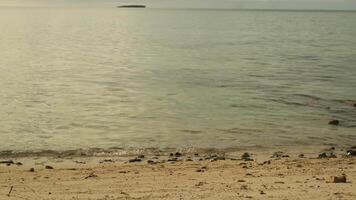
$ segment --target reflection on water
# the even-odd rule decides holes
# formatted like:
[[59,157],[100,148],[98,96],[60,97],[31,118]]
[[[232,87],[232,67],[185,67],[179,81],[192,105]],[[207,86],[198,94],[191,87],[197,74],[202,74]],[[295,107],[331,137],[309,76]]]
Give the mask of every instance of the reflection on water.
[[[356,12],[293,12],[194,10],[162,10],[156,9],[134,10],[121,10],[108,8],[1,8],[0,17],[0,110],[0,150],[68,149],[102,147],[176,147],[189,146],[222,148],[226,147],[292,145],[312,145],[329,144],[352,145],[356,140],[356,109],[352,106],[356,99],[355,89],[356,85],[356,26],[350,26],[356,19]],[[327,124],[332,117],[342,120],[340,127],[332,127]]]

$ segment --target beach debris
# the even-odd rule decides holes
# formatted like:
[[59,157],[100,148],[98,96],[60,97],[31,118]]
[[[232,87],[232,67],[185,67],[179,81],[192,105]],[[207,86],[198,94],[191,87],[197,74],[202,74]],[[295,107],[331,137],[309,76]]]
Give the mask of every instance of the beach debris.
[[340,176],[333,176],[332,178],[332,182],[335,183],[346,183],[346,176],[344,175]]
[[115,162],[111,159],[105,159],[99,162],[100,163],[111,162]]
[[45,169],[54,169],[52,166],[48,165],[47,166],[46,164]]
[[351,148],[351,150],[347,150],[347,156],[356,156],[356,150],[352,150]]
[[247,185],[241,185],[240,189],[246,189],[244,190],[248,189],[248,186]]
[[328,124],[331,125],[335,125],[335,126],[339,125],[340,121],[338,120],[331,120],[331,122],[330,120]]
[[211,160],[212,162],[220,160],[225,160],[225,157],[223,156],[219,156],[215,154],[213,155],[212,155],[205,157],[205,160]]
[[130,163],[136,162],[140,162],[143,161],[139,158],[134,158],[129,160]]
[[9,191],[7,195],[9,198],[10,196],[14,186],[11,186]]
[[320,159],[325,158],[337,158],[337,156],[332,152],[328,153],[324,152],[318,155],[319,160]]
[[204,166],[200,167],[200,168],[195,171],[197,172],[204,172],[208,169],[207,168],[206,166]]
[[284,184],[286,182],[280,181],[276,181],[273,183],[280,184]]
[[266,161],[265,161],[262,163],[263,165],[268,164],[268,165],[272,163],[270,162],[272,161],[268,160]]
[[31,172],[35,172],[35,169],[34,168],[30,168],[29,171]]
[[151,160],[147,160],[147,163],[150,164],[158,164],[159,162]]
[[203,185],[208,183],[204,182],[200,182],[194,185],[198,187],[200,186],[204,186]]
[[245,152],[241,157],[242,160],[247,161],[253,161],[253,160],[250,155],[249,153]]
[[7,166],[11,166],[9,165],[14,164],[13,160],[3,160],[5,161],[0,161],[0,164],[6,164]]
[[98,177],[93,170],[89,175],[85,177],[85,179]]
[[283,158],[290,157],[290,156],[281,151],[277,151],[276,153],[275,151],[271,157],[272,158]]
[[178,158],[176,157],[174,157],[167,160],[170,162],[174,162],[178,161]]

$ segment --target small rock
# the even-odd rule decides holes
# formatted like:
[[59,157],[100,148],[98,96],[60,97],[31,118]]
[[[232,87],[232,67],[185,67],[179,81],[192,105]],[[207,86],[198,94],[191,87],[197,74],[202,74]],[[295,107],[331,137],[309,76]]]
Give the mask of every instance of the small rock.
[[136,162],[140,162],[143,161],[139,158],[134,158],[129,160],[130,163]]
[[52,166],[47,165],[46,164],[45,169],[54,169]]
[[187,159],[185,160],[187,161],[194,161],[190,158],[189,158]]
[[194,156],[199,156],[199,154],[197,153],[195,153]]
[[330,120],[328,124],[331,125],[335,125],[335,126],[339,125],[340,121],[339,123],[339,120],[331,120],[331,122]]
[[333,177],[333,181],[331,182],[336,183],[346,183],[346,176],[344,175],[340,176],[335,176]]
[[176,152],[175,155],[177,157],[181,157],[183,155],[179,152]]
[[138,155],[138,158],[143,159],[146,157],[143,155]]
[[356,107],[356,103],[355,102],[353,106]]
[[19,166],[24,165],[20,162],[16,162],[15,164]]
[[247,181],[241,179],[236,182],[245,182]]
[[30,171],[31,172],[35,172],[34,168],[30,168],[29,172]]
[[299,154],[298,157],[300,158],[304,158],[306,156],[303,154]]

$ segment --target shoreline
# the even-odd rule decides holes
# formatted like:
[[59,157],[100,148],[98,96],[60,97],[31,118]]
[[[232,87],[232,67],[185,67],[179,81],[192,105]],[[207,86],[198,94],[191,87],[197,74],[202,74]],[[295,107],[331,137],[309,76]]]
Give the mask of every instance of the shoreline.
[[282,151],[286,153],[297,154],[297,153],[310,154],[316,154],[331,150],[336,153],[342,155],[348,150],[352,149],[356,149],[356,146],[352,146],[331,144],[330,145],[324,144],[326,145],[298,145],[290,146],[292,145],[280,146],[277,145],[273,146],[250,146],[234,147],[218,148],[210,147],[212,148],[200,147],[179,147],[175,148],[141,147],[143,148],[135,147],[125,148],[121,147],[97,148],[96,147],[84,149],[83,148],[66,150],[42,149],[22,151],[20,150],[0,150],[0,158],[14,158],[37,157],[59,157],[64,158],[76,156],[77,157],[96,157],[115,156],[124,157],[142,155],[168,155],[173,152],[179,152],[186,155],[203,154],[212,154],[217,153],[237,156],[242,153],[247,152],[253,152],[256,154],[264,155],[271,154],[278,151]]
[[[267,152],[245,151],[223,152],[188,153],[174,152],[154,155],[150,154],[124,155],[78,156],[74,155],[65,157],[51,156],[38,156],[20,157],[6,160],[12,163],[0,163],[0,199],[92,199],[98,200],[131,199],[302,199],[356,199],[356,156],[348,155],[340,149],[330,148],[311,153],[278,151],[273,153]],[[335,177],[342,179],[345,175],[345,183],[334,183]],[[7,161],[3,158],[0,158],[0,162]]]

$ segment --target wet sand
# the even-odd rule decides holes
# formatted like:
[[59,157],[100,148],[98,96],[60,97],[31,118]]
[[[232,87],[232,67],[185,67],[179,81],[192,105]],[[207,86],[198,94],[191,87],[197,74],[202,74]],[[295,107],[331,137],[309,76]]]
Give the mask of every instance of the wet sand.
[[[37,157],[13,158],[13,164],[0,164],[0,199],[43,199],[70,200],[85,199],[100,200],[129,199],[263,199],[356,199],[356,157],[348,157],[344,155],[337,155],[337,158],[317,158],[319,154],[310,154],[306,155],[278,153],[273,155],[258,155],[250,153],[244,157],[234,158],[224,155],[215,154],[203,155],[182,155],[173,153],[173,155],[144,155],[133,157],[119,157],[115,156],[103,157],[75,157],[59,158]],[[333,176],[346,176],[346,183],[334,183]],[[1,157],[0,161],[9,160]]]

